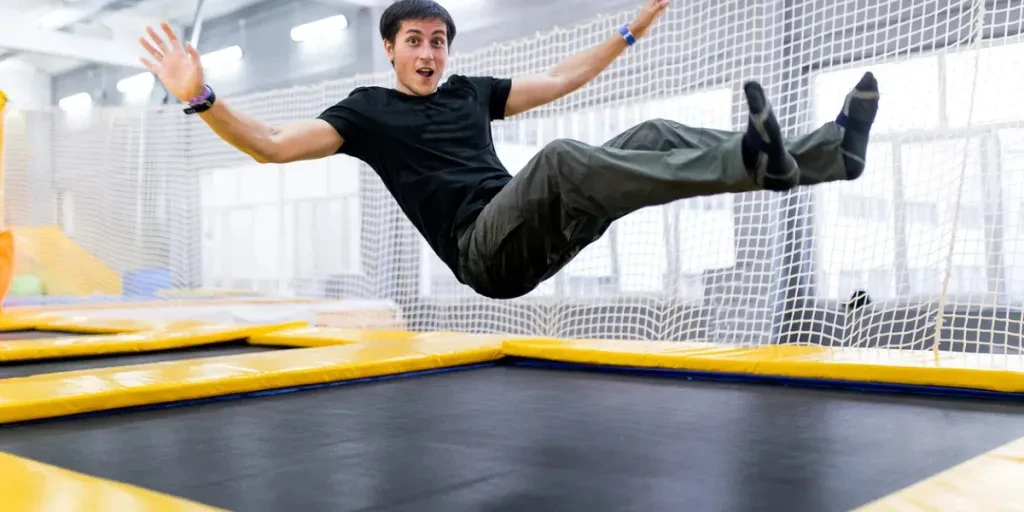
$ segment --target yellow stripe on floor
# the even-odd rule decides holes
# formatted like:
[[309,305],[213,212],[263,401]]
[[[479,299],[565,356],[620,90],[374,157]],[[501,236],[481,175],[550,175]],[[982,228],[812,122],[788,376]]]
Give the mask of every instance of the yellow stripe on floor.
[[859,508],[856,512],[928,512],[944,510],[963,512],[995,512],[1024,511],[1024,437],[981,455],[915,484]]

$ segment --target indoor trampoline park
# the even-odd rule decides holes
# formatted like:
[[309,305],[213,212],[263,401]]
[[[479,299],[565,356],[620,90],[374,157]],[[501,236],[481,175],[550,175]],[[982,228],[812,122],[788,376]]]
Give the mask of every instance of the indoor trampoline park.
[[[10,0],[0,10],[0,508],[4,511],[795,511],[1024,511],[1024,103],[1023,3],[1002,1],[638,0],[294,0]],[[483,155],[508,173],[511,191],[542,171],[560,195],[510,233],[574,217],[564,236],[587,243],[545,256],[558,267],[536,286],[526,285],[529,268],[484,262],[487,237],[446,223],[440,236],[423,219],[456,211],[444,195],[459,169],[407,172],[418,211],[382,161],[417,167],[459,128],[486,114],[470,137],[484,147],[446,161],[455,167]],[[732,185],[701,183],[697,177],[739,157],[708,149],[708,140],[774,141],[745,83],[760,83],[798,167],[799,186],[772,188],[747,176]],[[637,181],[662,175],[665,190],[562,181],[573,154],[551,152],[554,146],[588,151],[587,168],[606,173],[614,155],[633,163]],[[585,76],[614,49],[608,68],[554,99],[526,110],[523,90],[563,84],[572,69]],[[624,214],[595,232],[600,211],[580,212],[618,193],[634,201],[681,192]],[[369,136],[330,142],[360,122],[392,127]],[[484,293],[481,283],[500,281],[529,291],[513,298]],[[507,263],[537,250],[509,241],[493,251]],[[343,116],[359,104],[349,96],[379,99],[380,115]],[[495,99],[506,82],[458,77],[512,78],[503,116]],[[858,102],[879,102],[873,122],[862,120]],[[422,47],[411,28],[440,27]],[[494,226],[495,210],[483,209],[473,224]],[[847,167],[842,177],[821,170],[838,159]],[[593,195],[573,204],[568,195],[586,190]],[[677,176],[658,161],[680,162]],[[522,237],[554,247],[558,240]]]

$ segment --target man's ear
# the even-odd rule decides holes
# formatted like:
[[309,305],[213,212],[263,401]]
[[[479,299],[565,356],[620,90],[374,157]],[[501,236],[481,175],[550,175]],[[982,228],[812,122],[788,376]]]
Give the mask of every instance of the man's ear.
[[385,39],[383,41],[384,48],[388,59],[391,63],[394,67],[394,56],[393,52],[394,50],[394,46],[392,42]]

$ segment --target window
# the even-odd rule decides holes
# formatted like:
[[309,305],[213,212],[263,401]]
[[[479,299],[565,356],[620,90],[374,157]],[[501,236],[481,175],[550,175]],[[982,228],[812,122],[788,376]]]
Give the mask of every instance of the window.
[[[1017,257],[1015,243],[1024,213],[1020,207],[1024,159],[1009,148],[1024,146],[1024,137],[989,125],[1024,117],[1024,107],[1014,100],[1024,89],[1024,75],[1014,64],[1024,57],[1024,45],[996,45],[982,50],[930,54],[862,67],[822,72],[812,80],[815,117],[820,123],[832,120],[845,95],[864,71],[870,69],[886,87],[883,93],[885,103],[874,126],[867,170],[863,178],[853,183],[837,183],[815,188],[819,296],[842,298],[857,281],[885,287],[885,296],[940,294],[949,267],[949,293],[976,294],[989,292],[988,273],[1008,275],[1007,289],[1018,296],[1024,295],[1024,285],[1011,282],[1024,280],[1024,257]],[[994,262],[992,235],[1002,236],[1005,272],[988,268]],[[864,271],[885,268],[895,279],[870,278]],[[902,277],[896,269],[907,269]],[[879,290],[868,290],[877,298]]]

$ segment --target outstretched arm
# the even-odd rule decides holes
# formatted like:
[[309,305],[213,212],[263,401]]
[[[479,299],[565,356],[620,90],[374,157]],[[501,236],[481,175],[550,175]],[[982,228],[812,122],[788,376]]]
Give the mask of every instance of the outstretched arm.
[[225,141],[260,163],[284,163],[329,157],[335,154],[343,144],[343,140],[335,128],[322,119],[302,120],[277,126],[273,126],[246,113],[232,109],[223,99],[218,99],[208,111],[198,114],[216,134]]
[[[336,130],[325,121],[319,119],[299,121],[278,126],[273,126],[252,116],[231,108],[223,98],[218,98],[210,109],[199,115],[219,137],[260,163],[283,163],[331,156],[342,146],[343,140]],[[166,41],[153,29],[147,26],[147,33],[152,42],[140,37],[140,43],[153,59],[141,58],[141,62],[160,79],[170,93],[182,101],[187,102],[201,93],[205,86],[203,69],[198,52],[189,43],[181,44],[172,29],[165,22],[161,27],[166,37]]]
[[[558,64],[547,73],[514,78],[504,112],[506,116],[513,116],[554,101],[563,97],[587,84],[596,77],[624,52],[628,45],[621,35],[615,33],[599,44],[569,57]],[[644,36],[653,23],[668,8],[669,0],[646,0],[635,19],[628,27],[633,36],[638,39]]]

